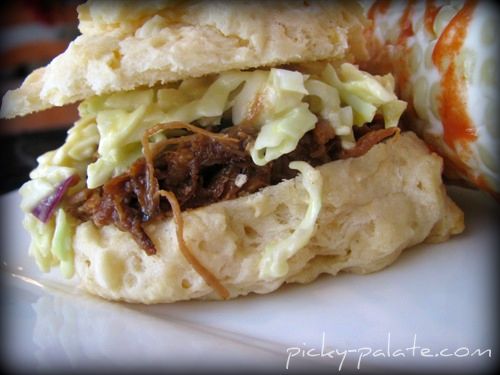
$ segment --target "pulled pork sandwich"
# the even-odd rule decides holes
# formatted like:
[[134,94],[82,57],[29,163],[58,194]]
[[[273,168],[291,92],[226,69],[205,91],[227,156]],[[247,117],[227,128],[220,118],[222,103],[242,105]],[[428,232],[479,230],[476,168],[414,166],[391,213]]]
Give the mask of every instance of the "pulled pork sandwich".
[[46,67],[33,72],[19,89],[7,93],[2,104],[2,116],[11,117],[79,101],[80,118],[69,131],[65,145],[41,156],[30,180],[21,189],[24,224],[32,237],[30,253],[44,272],[57,265],[66,277],[77,276],[85,290],[111,300],[154,303],[191,299],[225,299],[254,292],[267,294],[286,282],[310,282],[323,273],[336,274],[341,271],[364,273],[378,270],[392,263],[403,249],[424,241],[442,241],[463,230],[463,214],[446,194],[441,178],[442,160],[411,132],[400,132],[397,123],[407,104],[396,97],[392,75],[374,76],[360,70],[352,63],[367,57],[363,33],[366,23],[361,7],[353,3],[319,2],[154,2],[90,2],[78,7],[82,35]]

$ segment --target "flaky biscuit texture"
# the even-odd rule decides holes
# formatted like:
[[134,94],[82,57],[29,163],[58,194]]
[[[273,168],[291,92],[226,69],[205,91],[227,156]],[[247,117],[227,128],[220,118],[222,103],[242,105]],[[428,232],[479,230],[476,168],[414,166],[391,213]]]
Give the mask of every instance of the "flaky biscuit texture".
[[[264,189],[255,194],[193,210],[183,212],[184,238],[192,252],[219,280],[229,291],[231,297],[253,293],[269,293],[285,283],[295,282],[304,283],[311,282],[323,273],[334,275],[342,271],[364,273],[380,270],[394,261],[404,249],[424,241],[437,242],[446,240],[450,235],[461,232],[464,226],[463,213],[447,196],[441,178],[442,159],[434,154],[412,133],[405,133],[375,146],[364,156],[329,163],[318,168],[323,180],[323,206],[317,221],[315,231],[309,243],[288,260],[289,270],[284,277],[263,277],[260,272],[262,259],[267,245],[285,238],[292,233],[305,215],[308,204],[308,195],[303,186],[301,176]],[[147,226],[147,231],[158,249],[157,255],[149,256],[139,248],[130,235],[110,226],[97,228],[90,222],[83,223],[77,229],[74,241],[77,273],[84,289],[107,299],[146,303],[155,303],[194,299],[218,299],[217,295],[185,259],[178,247],[173,220],[168,219]]]
[[363,29],[366,21],[359,6],[352,2],[318,1],[145,1],[91,1],[79,7],[80,30],[82,34],[71,43],[65,52],[57,57],[47,66],[39,69],[30,74],[20,88],[6,93],[2,105],[1,116],[9,118],[79,101],[94,95],[126,90],[236,69],[244,69],[316,60],[355,61],[366,53]]

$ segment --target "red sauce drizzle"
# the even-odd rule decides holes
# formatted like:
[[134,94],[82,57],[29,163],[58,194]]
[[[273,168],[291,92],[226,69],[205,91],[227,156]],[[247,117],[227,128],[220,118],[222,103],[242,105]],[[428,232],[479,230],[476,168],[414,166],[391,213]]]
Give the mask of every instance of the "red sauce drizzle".
[[379,14],[383,14],[387,13],[388,10],[390,5],[391,0],[376,0],[372,5],[369,10],[367,14],[367,17],[372,20],[374,20],[375,16],[376,16],[378,12]]
[[414,33],[411,22],[412,9],[414,4],[414,0],[410,0],[404,11],[402,16],[399,21],[400,31],[401,29],[398,39],[397,44],[402,45],[406,44],[408,38],[414,35]]
[[432,57],[434,63],[442,75],[441,84],[440,108],[439,110],[444,132],[444,142],[454,150],[456,150],[455,145],[457,141],[467,143],[475,140],[477,136],[473,123],[469,116],[467,109],[465,79],[460,72],[460,67],[458,67],[455,60],[463,45],[466,35],[468,26],[471,20],[477,1],[475,0],[468,0],[462,8],[449,23],[438,40],[434,49]]
[[[400,32],[397,41],[400,51],[401,51],[398,58],[399,63],[394,68],[394,73],[396,74],[399,88],[398,90],[402,90],[407,87],[410,79],[411,71],[410,73],[409,61],[407,57],[410,52],[407,43],[408,38],[414,35],[411,19],[414,4],[414,0],[410,0],[407,4],[399,21]],[[398,91],[400,95],[402,94]]]
[[386,14],[390,6],[391,0],[375,0],[371,6],[367,13],[367,18],[372,21],[369,26],[365,29],[364,33],[367,40],[372,40],[375,26],[375,19],[378,14]]

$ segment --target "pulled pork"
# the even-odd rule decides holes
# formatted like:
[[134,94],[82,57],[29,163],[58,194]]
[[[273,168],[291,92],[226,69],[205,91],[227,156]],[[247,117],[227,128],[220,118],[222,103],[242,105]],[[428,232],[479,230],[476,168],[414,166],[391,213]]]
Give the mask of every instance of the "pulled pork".
[[[158,189],[172,192],[177,199],[182,210],[199,207],[220,201],[231,199],[253,193],[266,186],[276,184],[285,179],[293,178],[297,172],[288,168],[290,162],[296,160],[306,161],[314,167],[337,159],[361,155],[368,151],[370,147],[395,133],[396,129],[381,129],[377,125],[358,129],[356,135],[359,139],[354,149],[343,152],[339,138],[335,136],[333,128],[326,122],[320,120],[313,130],[305,134],[294,151],[279,158],[263,166],[258,166],[254,164],[247,150],[249,144],[255,137],[251,130],[240,127],[230,127],[222,131],[238,142],[228,142],[202,134],[193,134],[180,143],[167,146],[155,154],[153,159],[154,181]],[[145,158],[139,158],[127,172],[111,179],[101,187],[94,189],[85,189],[65,199],[65,209],[74,216],[83,221],[91,220],[98,226],[113,224],[121,230],[131,233],[136,242],[149,254],[155,254],[156,248],[144,230],[143,224],[170,214],[172,209],[168,202],[155,199],[148,188],[148,165]],[[241,175],[245,176],[242,183],[236,183],[237,177]]]

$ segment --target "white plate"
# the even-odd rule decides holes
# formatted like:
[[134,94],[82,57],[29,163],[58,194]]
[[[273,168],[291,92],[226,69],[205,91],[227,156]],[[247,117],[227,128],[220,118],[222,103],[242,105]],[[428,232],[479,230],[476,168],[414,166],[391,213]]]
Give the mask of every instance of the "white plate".
[[334,372],[389,368],[476,369],[489,368],[495,361],[495,272],[499,204],[484,194],[453,187],[451,194],[465,211],[467,230],[444,244],[418,246],[405,252],[392,266],[378,273],[362,276],[345,274],[335,277],[322,277],[313,284],[287,286],[269,295],[254,295],[226,302],[186,302],[167,305],[146,306],[112,303],[81,294],[63,282],[56,273],[46,275],[39,272],[27,254],[29,240],[21,225],[22,216],[17,192],[1,196],[2,285],[3,365],[13,369],[122,368],[185,368],[197,370],[232,369],[237,368],[286,371],[288,361],[288,372],[316,366]]

